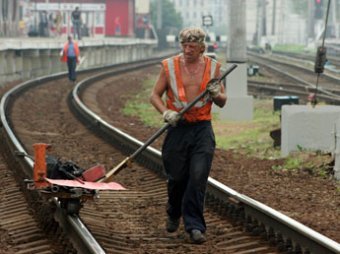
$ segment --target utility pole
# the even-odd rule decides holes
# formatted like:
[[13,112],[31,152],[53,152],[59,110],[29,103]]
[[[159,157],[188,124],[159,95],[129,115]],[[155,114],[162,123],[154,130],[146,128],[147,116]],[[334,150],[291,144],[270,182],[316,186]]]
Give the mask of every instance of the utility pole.
[[315,36],[314,27],[314,23],[315,25],[314,18],[314,5],[312,1],[307,1],[308,6],[307,7],[308,10],[307,15],[307,45],[312,39],[313,41]]
[[247,57],[246,50],[247,46],[246,39],[246,0],[228,0],[228,15],[229,19],[228,22],[230,25],[228,29],[227,63],[227,68],[233,64],[237,64],[238,67],[229,75],[227,76],[226,83],[226,90],[228,98],[226,106],[221,111],[220,115],[221,119],[236,120],[251,120],[253,117],[253,97],[247,95]]
[[275,34],[276,28],[275,30],[276,24],[276,4],[277,0],[273,0],[273,4],[272,17],[272,24],[271,31],[271,35],[275,35],[276,33]]
[[261,21],[262,31],[262,36],[266,36],[267,34],[267,29],[266,25],[267,21],[266,16],[267,12],[266,14],[266,0],[261,0],[261,11],[262,17]]
[[256,18],[256,45],[260,45],[260,39],[262,35],[262,31],[261,27],[262,29],[261,22],[261,11],[260,7],[261,5],[260,1],[262,0],[257,0]]
[[[162,30],[162,1],[157,1],[157,34],[160,35],[160,34]],[[163,42],[162,44],[160,37],[161,39],[161,36],[158,36],[158,48],[162,48],[162,47]]]
[[157,30],[161,30],[162,28],[162,1],[157,1]]
[[331,21],[330,21],[332,29],[332,33],[333,33],[332,35],[336,37],[334,38],[338,38],[337,24],[336,20],[337,12],[336,8],[337,8],[336,4],[337,5],[336,1],[332,0],[334,1],[330,1],[332,2],[330,3],[332,7],[330,8],[331,12],[330,13]]

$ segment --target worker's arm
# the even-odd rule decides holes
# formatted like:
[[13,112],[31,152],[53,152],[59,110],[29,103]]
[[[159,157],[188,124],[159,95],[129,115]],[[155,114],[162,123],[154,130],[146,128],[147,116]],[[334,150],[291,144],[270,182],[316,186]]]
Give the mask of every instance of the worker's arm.
[[162,101],[162,97],[166,90],[167,86],[167,80],[164,68],[162,68],[160,72],[157,80],[154,86],[150,96],[150,102],[162,115],[167,109],[163,100]]
[[225,90],[224,86],[220,83],[217,83],[219,84],[215,84],[217,85],[219,90],[218,93],[216,93],[214,97],[212,97],[213,102],[218,106],[222,108],[226,104],[227,98],[226,93],[225,95]]
[[162,114],[163,118],[164,121],[172,125],[172,126],[176,126],[177,123],[180,118],[178,112],[168,109],[162,99],[162,97],[166,90],[168,85],[166,75],[164,69],[162,68],[159,75],[151,94],[150,99],[151,104]]
[[[222,108],[226,104],[227,98],[225,91],[224,85],[220,82],[217,82],[218,79],[217,78],[210,81],[207,86],[207,90],[208,90],[211,97],[214,103],[218,106]],[[219,77],[221,76],[220,69],[218,69],[215,74],[215,77]]]

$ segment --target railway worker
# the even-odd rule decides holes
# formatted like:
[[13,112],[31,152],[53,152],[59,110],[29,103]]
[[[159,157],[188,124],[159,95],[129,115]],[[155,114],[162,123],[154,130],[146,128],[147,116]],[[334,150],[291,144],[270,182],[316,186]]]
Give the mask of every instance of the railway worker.
[[[215,139],[211,123],[211,108],[213,102],[221,108],[225,105],[227,98],[224,90],[224,86],[217,82],[208,82],[212,79],[220,76],[220,63],[203,54],[205,50],[205,32],[199,28],[185,28],[180,32],[179,37],[182,53],[162,61],[162,67],[150,97],[150,102],[163,116],[164,121],[170,123],[162,148],[162,159],[168,179],[167,183],[168,193],[166,230],[173,233],[178,229],[181,217],[183,217],[185,231],[190,234],[191,243],[200,244],[206,241],[205,235],[206,225],[203,213],[206,187],[215,149]],[[210,92],[209,94],[188,111],[179,119],[178,112],[188,103],[192,101],[206,89]],[[161,100],[164,93],[166,97],[166,101]]]
[[60,54],[61,56],[61,61],[67,63],[68,71],[68,77],[70,81],[74,83],[76,80],[76,67],[78,62],[79,64],[80,52],[79,47],[77,42],[73,40],[71,35],[68,35],[67,39],[68,39],[63,48]]

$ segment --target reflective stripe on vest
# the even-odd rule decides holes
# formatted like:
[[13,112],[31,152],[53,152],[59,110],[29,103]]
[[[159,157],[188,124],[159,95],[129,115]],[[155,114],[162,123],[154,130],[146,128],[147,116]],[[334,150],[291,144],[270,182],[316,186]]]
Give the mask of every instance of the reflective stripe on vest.
[[[179,111],[188,104],[185,97],[184,87],[181,80],[180,66],[179,62],[180,58],[180,54],[176,56],[165,60],[164,59],[163,64],[169,83],[171,89],[167,90],[166,96],[167,106],[171,109]],[[211,119],[210,111],[212,102],[210,97],[207,95],[195,104],[192,110],[191,114],[185,114],[183,118],[189,118],[185,120],[194,121],[193,116],[196,115],[198,119],[195,120],[206,120]],[[210,66],[210,70],[205,71],[202,81],[200,85],[200,91],[203,92],[206,88],[206,86],[211,77],[214,77],[217,66],[220,66],[217,61],[206,56],[203,57],[207,68]],[[204,114],[209,114],[206,116],[202,115]]]
[[179,95],[175,73],[174,60],[173,58],[170,58],[168,61],[169,77],[170,81],[170,85],[172,92],[173,92],[175,101],[173,103],[177,109],[178,108],[185,107],[187,103],[185,102],[181,102],[179,99]]
[[[175,71],[174,62],[174,58],[169,58],[168,60],[169,76],[170,82],[170,86],[173,92],[175,101],[174,100],[173,104],[176,108],[180,108],[185,107],[188,103],[185,101],[183,101],[179,100],[178,86],[177,84]],[[214,77],[214,75],[216,68],[216,61],[211,61],[210,77]],[[208,97],[205,97],[205,100],[201,101],[198,101],[195,105],[195,107],[200,107],[204,106],[207,102],[208,101]]]

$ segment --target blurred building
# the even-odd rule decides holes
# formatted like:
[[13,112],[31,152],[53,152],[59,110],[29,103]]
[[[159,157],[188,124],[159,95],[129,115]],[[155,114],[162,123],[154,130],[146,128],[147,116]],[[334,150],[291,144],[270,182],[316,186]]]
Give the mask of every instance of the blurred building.
[[17,36],[19,33],[19,23],[20,19],[19,14],[19,5],[20,1],[18,0],[0,0],[0,36],[3,37],[5,36],[10,37]]
[[[300,3],[300,8],[305,8],[304,12],[298,14],[295,9],[297,0],[246,0],[246,39],[249,44],[264,45],[268,42],[272,44],[307,44],[310,40],[314,41],[319,39],[324,29],[326,10],[328,0],[310,0]],[[184,26],[204,26],[202,17],[211,15],[213,20],[213,25],[205,27],[209,32],[218,35],[223,36],[228,36],[228,28],[234,24],[228,24],[227,12],[228,8],[228,2],[237,0],[170,0],[174,5],[176,11],[180,13],[183,19]],[[330,17],[328,21],[327,34],[338,39],[340,32],[340,26],[336,19],[340,1],[331,1]]]
[[294,13],[293,9],[292,0],[247,0],[246,3],[247,7],[246,12],[247,20],[246,18],[247,38],[248,43],[256,44],[263,46],[267,43],[276,44],[276,43],[283,44],[304,44],[306,41],[306,18]]
[[[247,8],[247,42],[257,44],[262,46],[268,41],[274,44],[300,44],[307,45],[310,43],[314,43],[320,39],[324,31],[327,9],[328,0],[310,0],[297,4],[297,0],[246,0]],[[331,1],[327,30],[326,34],[326,38],[338,38],[340,33],[340,26],[337,20],[337,11],[339,8],[340,1]],[[298,5],[300,8],[300,13],[297,12]]]
[[[135,0],[106,0],[105,3],[106,3],[105,22],[105,36],[123,36],[134,37],[135,33]],[[93,2],[98,2],[97,0]]]
[[[289,14],[290,8],[290,0],[246,0],[246,38],[249,43],[257,43],[261,44],[268,40],[280,41],[284,43],[302,42],[305,29],[305,21],[298,16]],[[227,14],[228,12],[228,2],[233,0],[225,1],[227,0],[170,0],[174,4],[176,11],[180,13],[183,19],[184,26],[204,26],[203,22],[203,18],[211,15],[212,19],[212,25],[205,28],[210,32],[219,35],[227,35],[229,26]]]
[[[73,32],[71,16],[72,11],[79,7],[81,14],[82,24],[81,29],[83,36],[90,36],[94,37],[107,36],[116,36],[135,37],[135,0],[0,0],[0,8],[1,12],[0,19],[0,36],[17,36],[24,34],[31,36],[44,36],[48,37],[69,34]],[[58,25],[56,21],[60,12],[61,16],[61,21]],[[57,30],[57,26],[60,26],[60,34]]]
[[150,9],[150,0],[135,0],[135,13],[136,25],[135,23],[136,31],[136,37],[139,38],[153,38],[155,33],[151,22]]
[[[31,32],[32,36],[39,29],[39,25],[43,18],[42,14],[45,10],[48,15],[48,21],[50,26],[54,25],[55,16],[59,10],[62,15],[62,34],[71,34],[73,29],[71,18],[71,14],[77,6],[81,12],[82,26],[82,32],[83,36],[93,36],[97,37],[104,36],[134,36],[134,0],[47,0],[31,0],[30,9],[34,17],[34,27]],[[49,31],[53,33],[53,28]]]
[[[117,36],[147,38],[154,38],[156,34],[150,20],[150,0],[0,0],[0,37],[33,36],[56,36],[72,33],[73,28],[70,15],[77,5],[82,13],[82,30],[83,36],[99,37],[108,36]],[[327,0],[309,0],[299,4],[305,9],[304,15],[294,12],[297,0],[246,0],[246,42],[262,46],[268,42],[272,44],[306,44],[320,39],[323,33],[327,4]],[[173,3],[177,12],[181,14],[183,21],[183,26],[201,26],[213,37],[217,35],[226,39],[229,32],[228,28],[234,24],[228,24],[228,2],[237,0],[168,0]],[[339,38],[340,32],[340,25],[337,16],[337,11],[340,6],[340,1],[332,1],[326,34],[331,38]],[[56,17],[59,10],[62,16],[60,24],[56,25]],[[211,17],[211,22],[204,23],[204,17]]]
[[183,19],[183,27],[194,26],[204,26],[203,21],[203,17],[208,16],[212,16],[212,24],[204,27],[210,32],[217,34],[226,33],[227,29],[227,9],[228,1],[224,0],[170,0],[174,5],[177,12],[180,13]]

